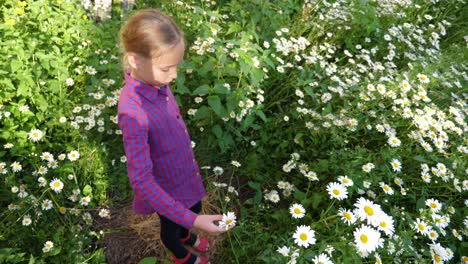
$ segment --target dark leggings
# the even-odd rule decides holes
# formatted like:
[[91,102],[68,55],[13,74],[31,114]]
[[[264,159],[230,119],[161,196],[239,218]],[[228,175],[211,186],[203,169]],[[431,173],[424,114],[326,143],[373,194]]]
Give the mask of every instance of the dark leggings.
[[[159,214],[161,230],[160,231],[161,239],[164,245],[174,254],[176,258],[181,259],[187,256],[189,252],[184,246],[180,239],[188,236],[189,232],[190,231],[175,223],[164,216]],[[202,205],[201,201],[200,201],[190,208],[190,210],[197,214],[201,212]],[[192,236],[190,240],[186,242],[190,245],[194,244],[197,236]],[[194,263],[197,257],[193,256],[185,263]]]

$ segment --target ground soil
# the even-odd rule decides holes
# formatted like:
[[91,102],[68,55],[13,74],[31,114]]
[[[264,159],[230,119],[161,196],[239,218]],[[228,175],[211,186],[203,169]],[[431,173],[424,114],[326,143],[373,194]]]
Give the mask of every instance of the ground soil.
[[[95,230],[104,230],[106,233],[100,246],[105,248],[106,262],[109,264],[136,264],[142,259],[146,257],[156,257],[159,261],[156,263],[170,263],[168,253],[160,240],[159,225],[159,218],[157,214],[147,215],[138,215],[134,213],[130,202],[116,206],[111,209],[111,219],[101,219],[96,223]],[[213,264],[226,262],[220,259],[220,254],[216,252],[220,246],[224,236],[222,235],[213,236],[202,234],[210,240],[210,252],[205,254]],[[221,212],[212,203],[214,193],[209,193],[202,201],[203,207],[202,214],[217,214]],[[193,230],[194,233],[199,234],[199,230]]]

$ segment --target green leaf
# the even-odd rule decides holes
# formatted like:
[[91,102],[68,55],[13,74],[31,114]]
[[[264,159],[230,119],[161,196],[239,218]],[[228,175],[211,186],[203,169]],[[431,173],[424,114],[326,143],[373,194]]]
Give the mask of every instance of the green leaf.
[[86,185],[83,190],[83,194],[86,195],[92,195],[92,187],[90,185]]
[[24,64],[20,61],[15,59],[16,60],[12,60],[10,64],[11,68],[11,70],[13,73],[18,71],[18,68],[19,70],[22,66]]
[[205,119],[205,118],[209,117],[210,113],[209,108],[205,106],[201,106],[197,111],[194,116],[194,119],[197,120]]
[[20,95],[27,97],[29,93],[30,89],[28,85],[24,82],[22,82],[24,81],[20,82],[17,90],[17,96],[22,96]]
[[209,86],[205,84],[205,85],[200,86],[192,92],[192,95],[204,95],[209,93]]
[[220,99],[218,96],[209,96],[208,99],[208,103],[215,113],[220,117],[225,117],[225,112]]
[[145,258],[141,260],[140,260],[138,264],[155,264],[157,260],[155,257],[147,257]]
[[418,155],[413,158],[416,160],[422,162],[428,163],[429,161],[426,160],[423,156],[419,155]]
[[259,116],[265,123],[269,121],[268,120],[264,113],[262,112],[264,111],[258,110],[254,112],[258,115],[256,116]]
[[222,127],[221,129],[220,125],[215,125],[212,130],[212,131],[216,136],[219,139],[221,139],[223,134]]
[[296,199],[300,201],[302,201],[306,199],[306,193],[300,191],[296,189],[293,194]]

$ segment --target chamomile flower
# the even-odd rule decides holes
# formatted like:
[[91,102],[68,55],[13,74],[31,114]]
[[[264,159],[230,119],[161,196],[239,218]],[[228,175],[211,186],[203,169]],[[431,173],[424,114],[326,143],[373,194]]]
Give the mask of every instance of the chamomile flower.
[[68,159],[71,161],[77,161],[75,160],[79,159],[80,155],[78,151],[75,150],[71,151],[71,152],[67,154]]
[[369,226],[364,225],[357,229],[353,232],[354,238],[355,246],[359,254],[366,257],[370,253],[374,252],[378,248],[383,246],[380,236],[380,232]]
[[289,256],[290,248],[289,248],[285,246],[282,247],[277,249],[277,252],[286,257]]
[[343,184],[334,182],[332,182],[327,185],[327,190],[331,198],[337,199],[340,200],[346,199],[348,196],[348,192],[346,188]]
[[107,218],[111,215],[110,214],[108,209],[104,209],[104,208],[99,211],[99,216],[102,218]]
[[393,159],[390,163],[393,170],[393,171],[397,172],[401,171],[402,166],[400,161],[396,159]]
[[380,220],[379,218],[377,229],[380,231],[384,231],[387,236],[392,237],[394,233],[395,229],[394,228],[394,221],[392,217],[384,213],[383,212],[380,216]]
[[417,74],[417,76],[418,80],[422,83],[429,83],[430,80],[429,79],[425,74]]
[[43,201],[41,205],[43,210],[50,210],[53,206],[52,202],[48,199],[47,199],[43,200]]
[[236,216],[233,212],[229,212],[225,214],[223,214],[223,219],[219,222],[219,226],[226,229],[226,230],[230,229],[230,228],[235,226],[236,222]]
[[397,137],[393,136],[388,139],[388,144],[392,147],[399,147],[401,144],[401,142]]
[[22,224],[24,226],[29,226],[32,222],[30,215],[26,215],[23,217]]
[[213,173],[214,171],[215,175],[219,176],[223,174],[224,170],[222,167],[217,166],[213,168]]
[[364,165],[363,164],[362,169],[363,171],[368,173],[374,169],[375,167],[376,166],[372,163],[368,163]]
[[86,197],[82,197],[80,201],[80,204],[84,206],[88,206],[88,205],[91,200],[92,199],[88,196],[84,196]]
[[313,258],[312,260],[314,263],[315,264],[333,264],[333,263],[327,255],[322,253],[322,254],[319,255]]
[[342,208],[340,208],[339,211],[338,215],[341,216],[341,220],[345,222],[348,225],[354,224],[356,222],[356,218],[353,212],[349,210]]
[[293,235],[294,241],[298,246],[301,246],[306,248],[310,245],[312,245],[316,243],[315,235],[315,231],[310,229],[310,226],[306,226],[302,225],[297,227],[296,231]]
[[31,141],[36,142],[42,139],[43,135],[44,135],[42,131],[37,129],[33,129],[28,133],[28,137]]
[[427,232],[427,236],[433,241],[436,241],[438,239],[439,235],[435,230],[431,230]]
[[60,180],[56,178],[52,181],[51,181],[49,185],[51,189],[57,193],[60,193],[62,190],[64,186],[63,182]]
[[426,206],[428,206],[433,213],[438,213],[441,209],[442,205],[441,204],[438,200],[432,199],[427,199],[425,202]]
[[297,219],[299,218],[303,218],[305,214],[306,211],[305,211],[304,207],[300,204],[295,203],[289,207],[290,215],[291,213],[292,217]]
[[417,218],[415,223],[414,224],[414,229],[419,233],[423,235],[427,235],[432,229],[425,221],[418,218]]
[[339,183],[340,181],[344,186],[349,187],[354,185],[354,184],[353,180],[349,178],[349,177],[345,175],[346,176],[340,176],[338,179]]
[[18,172],[22,170],[22,165],[18,162],[14,161],[16,162],[14,162],[10,165],[12,169],[13,172]]
[[233,160],[232,162],[231,160],[231,164],[236,167],[240,167],[241,165],[242,164],[237,161]]
[[355,205],[356,209],[355,208],[355,213],[357,216],[361,221],[367,220],[367,223],[375,226],[378,222],[382,213],[382,211],[380,205],[373,203],[373,202],[362,197],[360,197],[354,205]]

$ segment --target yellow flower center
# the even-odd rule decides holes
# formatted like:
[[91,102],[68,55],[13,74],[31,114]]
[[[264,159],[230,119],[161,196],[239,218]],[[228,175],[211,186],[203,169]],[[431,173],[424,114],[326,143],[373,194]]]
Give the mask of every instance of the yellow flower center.
[[339,195],[340,193],[340,191],[336,189],[335,188],[332,192],[334,193],[332,194]]
[[385,191],[389,191],[390,190],[389,186],[385,185],[384,188]]
[[418,224],[418,228],[422,231],[426,230],[425,229],[425,226],[422,224]]
[[304,234],[304,233],[300,235],[300,239],[304,241],[307,240],[307,234]]
[[365,206],[364,209],[365,212],[370,216],[374,215],[374,213],[373,209],[369,206]]
[[54,187],[59,188],[61,186],[59,182],[55,182],[54,185]]
[[434,258],[436,262],[440,262],[441,261],[441,257],[439,255],[435,255]]
[[368,241],[368,237],[364,234],[363,233],[360,237],[361,242],[363,243],[367,243]]
[[435,203],[431,203],[430,206],[435,209],[437,206]]
[[381,221],[383,222],[380,222],[380,226],[384,228],[388,227],[387,226],[387,223],[385,221]]
[[345,212],[343,215],[347,220],[351,220],[351,214],[349,212]]
[[349,183],[349,180],[345,178],[344,180],[343,178],[343,183]]
[[227,226],[228,225],[232,224],[232,219],[231,221],[230,219],[226,221]]
[[300,214],[301,212],[299,208],[295,208],[294,211],[295,214]]

